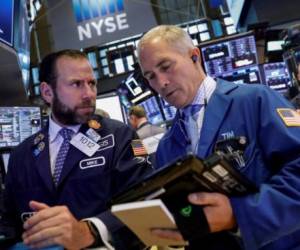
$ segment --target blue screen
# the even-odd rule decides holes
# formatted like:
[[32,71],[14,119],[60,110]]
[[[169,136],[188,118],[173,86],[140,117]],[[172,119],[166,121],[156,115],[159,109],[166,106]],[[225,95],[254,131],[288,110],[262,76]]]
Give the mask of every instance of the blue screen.
[[0,107],[0,148],[11,147],[17,146],[21,142],[28,137],[37,132],[41,129],[41,113],[39,107]]
[[13,15],[14,1],[12,0],[4,0],[6,1],[1,1],[0,14],[0,40],[10,45],[12,45],[13,39]]
[[207,74],[213,77],[220,77],[222,78],[227,77],[235,73],[240,74],[241,70],[246,70],[258,65],[258,61],[257,54],[256,45],[254,36],[248,34],[246,35],[242,35],[210,42],[206,44],[201,45],[201,49],[204,67]]
[[146,100],[138,104],[141,105],[145,109],[147,116],[148,120],[153,124],[159,124],[163,122],[164,121],[161,113],[156,99],[154,95]]
[[291,82],[288,70],[285,63],[283,62],[277,62],[275,63],[269,63],[263,64],[263,70],[264,80],[265,84],[269,86],[269,87],[278,91],[282,91],[287,89]]

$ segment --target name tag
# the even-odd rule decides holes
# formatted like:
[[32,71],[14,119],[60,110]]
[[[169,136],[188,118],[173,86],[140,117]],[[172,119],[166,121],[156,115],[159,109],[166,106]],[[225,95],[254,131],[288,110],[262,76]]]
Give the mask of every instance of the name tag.
[[110,134],[108,135],[104,137],[103,136],[99,142],[98,140],[99,147],[98,151],[102,151],[107,149],[112,148],[115,146],[114,137],[114,135],[112,134]]
[[86,133],[87,136],[94,141],[97,142],[101,139],[101,136],[93,129],[91,128],[87,130]]
[[98,150],[100,146],[95,142],[83,134],[81,133],[79,133],[75,135],[70,142],[70,143],[82,152],[89,156],[90,157]]
[[81,169],[93,168],[94,167],[104,166],[106,162],[105,158],[103,156],[99,156],[101,157],[91,158],[80,161],[79,165]]

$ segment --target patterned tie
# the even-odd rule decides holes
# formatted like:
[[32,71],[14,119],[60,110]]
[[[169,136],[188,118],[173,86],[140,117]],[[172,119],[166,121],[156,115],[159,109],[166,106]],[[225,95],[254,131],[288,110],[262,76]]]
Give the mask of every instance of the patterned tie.
[[187,133],[191,141],[191,149],[193,153],[196,153],[197,146],[199,139],[199,132],[197,120],[199,113],[201,109],[204,105],[202,104],[197,104],[193,105],[190,105],[183,109],[184,117],[184,119],[186,123],[186,127]]
[[72,135],[75,133],[71,130],[66,128],[62,128],[59,132],[59,133],[63,138],[64,139],[62,144],[59,150],[56,160],[56,162],[53,175],[53,180],[56,187],[57,185],[63,168],[64,162],[66,158],[70,145],[70,142]]

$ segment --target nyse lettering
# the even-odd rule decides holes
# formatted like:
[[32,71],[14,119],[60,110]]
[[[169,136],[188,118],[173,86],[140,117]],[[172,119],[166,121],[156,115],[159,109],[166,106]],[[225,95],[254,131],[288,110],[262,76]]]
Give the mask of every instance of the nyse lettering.
[[85,39],[90,39],[95,35],[100,36],[104,33],[112,33],[121,30],[128,29],[129,27],[126,17],[126,13],[122,13],[117,15],[99,19],[95,21],[88,22],[82,25],[78,25],[77,28],[78,30],[79,40],[82,41]]

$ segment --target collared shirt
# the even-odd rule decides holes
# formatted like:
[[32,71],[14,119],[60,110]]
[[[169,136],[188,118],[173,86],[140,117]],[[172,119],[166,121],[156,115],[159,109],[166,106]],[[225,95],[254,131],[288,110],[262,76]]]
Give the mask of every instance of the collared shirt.
[[[49,124],[49,147],[50,159],[51,173],[53,174],[55,166],[56,159],[60,148],[63,142],[63,138],[59,133],[59,132],[62,128],[62,126],[61,126],[55,122],[51,116],[50,115]],[[80,124],[78,125],[68,126],[64,126],[67,128],[73,130],[74,134],[78,133],[79,130],[81,125]]]
[[[207,76],[203,81],[200,86],[193,101],[192,101],[191,105],[199,104],[206,105],[210,99],[213,93],[216,88],[216,84],[217,84],[215,80],[209,76]],[[199,132],[200,136],[203,123],[205,109],[205,105],[200,111],[197,120],[197,125]],[[182,110],[181,108],[180,113],[182,116],[183,109]]]

